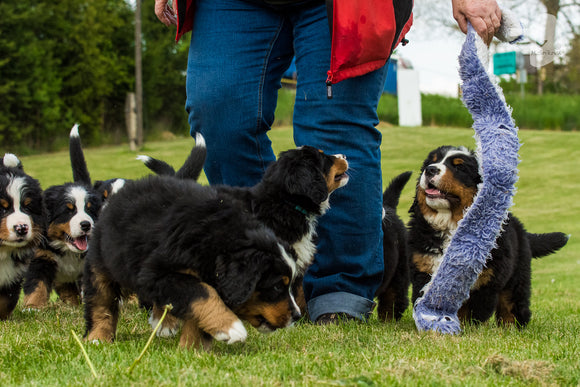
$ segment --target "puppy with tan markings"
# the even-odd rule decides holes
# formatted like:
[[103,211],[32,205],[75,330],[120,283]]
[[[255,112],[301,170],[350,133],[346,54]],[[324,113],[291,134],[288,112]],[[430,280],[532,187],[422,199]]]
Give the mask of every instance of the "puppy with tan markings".
[[9,318],[17,304],[21,291],[23,277],[34,254],[34,250],[41,242],[45,224],[45,214],[42,199],[42,192],[39,182],[25,173],[19,159],[14,154],[6,154],[0,161],[0,320],[5,320]]
[[204,187],[191,180],[160,176],[152,176],[141,180],[127,182],[121,191],[110,198],[94,231],[83,278],[87,340],[110,342],[115,339],[119,308],[118,302],[122,292],[134,292],[142,303],[154,306],[150,324],[156,325],[165,305],[172,305],[169,322],[165,321],[160,336],[175,335],[182,321],[180,346],[209,349],[212,339],[229,343],[245,341],[247,333],[241,320],[245,320],[263,333],[290,326],[301,315],[291,291],[298,272],[294,250],[246,211],[245,207],[211,187]]
[[[421,175],[417,183],[415,200],[410,210],[411,218],[409,225],[409,242],[412,289],[412,297],[413,303],[426,292],[442,261],[443,256],[465,212],[471,205],[482,181],[479,171],[479,163],[475,153],[464,147],[442,146],[430,152],[421,169]],[[468,298],[458,312],[458,317],[464,321],[485,322],[495,313],[497,323],[525,327],[531,318],[530,304],[531,288],[531,260],[551,254],[563,247],[568,241],[567,235],[559,232],[540,234],[529,233],[515,216],[509,214],[485,267],[472,287]]]
[[32,260],[24,282],[24,291],[25,295],[24,304],[24,309],[40,309],[47,306],[52,289],[56,291],[62,301],[72,305],[79,305],[81,292],[80,281],[89,240],[101,206],[101,200],[92,188],[89,174],[83,154],[77,124],[70,132],[70,153],[74,182],[50,187],[45,190],[43,197],[47,212],[47,228],[45,238],[42,244],[36,251],[35,256]]
[[[280,153],[276,161],[269,165],[262,180],[253,187],[234,187],[222,185],[215,186],[218,191],[232,200],[237,200],[262,223],[273,230],[277,237],[291,245],[296,252],[296,261],[299,272],[299,276],[295,284],[296,297],[303,312],[307,309],[302,289],[302,277],[312,262],[316,251],[315,238],[317,221],[329,208],[329,196],[337,189],[347,185],[349,178],[347,173],[349,166],[346,157],[340,154],[330,155],[309,145],[295,148]],[[197,180],[204,164],[207,151],[203,137],[199,132],[196,136],[196,143],[187,159],[178,171],[163,161],[146,156],[138,157],[150,169],[157,174],[173,176],[183,179]]]

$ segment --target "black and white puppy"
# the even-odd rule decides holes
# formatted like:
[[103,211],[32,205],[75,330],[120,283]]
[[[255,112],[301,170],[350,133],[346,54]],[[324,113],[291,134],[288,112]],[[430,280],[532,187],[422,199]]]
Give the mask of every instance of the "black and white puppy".
[[45,213],[42,198],[42,191],[39,182],[24,172],[21,162],[15,155],[7,153],[0,161],[0,320],[5,320],[9,318],[17,304],[20,295],[23,279],[35,249],[41,242],[45,224]]
[[173,307],[169,315],[169,323],[164,324],[162,336],[174,335],[182,322],[180,346],[209,348],[212,339],[232,343],[244,341],[248,333],[240,320],[245,320],[262,332],[268,332],[291,325],[301,315],[291,291],[297,273],[293,249],[275,236],[273,232],[259,222],[237,201],[211,187],[202,186],[191,180],[162,176],[152,176],[139,180],[126,182],[122,190],[110,198],[107,206],[102,213],[93,235],[83,278],[87,340],[109,342],[115,339],[119,308],[119,299],[123,292],[135,293],[142,303],[153,306],[152,326],[156,324],[166,304]]
[[383,240],[384,271],[382,283],[375,295],[378,302],[378,318],[383,321],[392,320],[399,320],[408,306],[409,302],[408,296],[410,281],[409,267],[407,253],[407,228],[397,213],[397,208],[402,191],[413,172],[407,171],[394,178],[384,192],[383,197],[383,219],[382,226],[384,235]]
[[80,304],[80,281],[89,240],[95,224],[101,205],[101,200],[91,185],[90,177],[83,154],[77,125],[70,131],[70,155],[74,182],[50,187],[44,191],[43,199],[47,210],[47,222],[46,237],[42,244],[36,251],[35,256],[32,260],[24,282],[24,309],[39,309],[47,306],[52,288],[56,291],[62,301],[74,305]]
[[[316,249],[315,240],[317,219],[329,209],[329,196],[335,190],[346,185],[349,179],[347,174],[348,163],[344,154],[329,155],[311,146],[304,146],[292,149],[280,153],[276,161],[269,165],[261,181],[252,188],[224,186],[215,186],[220,193],[236,200],[240,200],[246,208],[250,212],[263,224],[274,231],[276,236],[292,246],[296,252],[299,275],[295,288],[297,299],[302,311],[305,311],[306,306],[301,285],[304,273],[313,260]],[[206,148],[202,137],[199,133],[196,137],[196,144],[183,166],[175,173],[176,177],[196,180],[202,169],[205,160]],[[148,157],[141,157],[142,161],[155,172],[161,174],[172,174],[173,168],[162,161]]]
[[[409,223],[409,248],[412,284],[412,302],[422,295],[439,268],[443,255],[465,212],[472,203],[482,181],[479,171],[479,164],[474,152],[464,147],[442,146],[429,153],[421,168],[421,175],[417,182],[415,199],[410,210],[411,219]],[[486,266],[471,289],[469,297],[460,309],[458,315],[463,320],[478,322],[486,321],[495,313],[497,324],[509,324],[523,327],[530,321],[531,271],[531,260],[551,254],[563,247],[568,242],[568,235],[558,232],[535,234],[527,232],[521,222],[510,213],[501,233],[496,242],[497,247],[492,250]]]

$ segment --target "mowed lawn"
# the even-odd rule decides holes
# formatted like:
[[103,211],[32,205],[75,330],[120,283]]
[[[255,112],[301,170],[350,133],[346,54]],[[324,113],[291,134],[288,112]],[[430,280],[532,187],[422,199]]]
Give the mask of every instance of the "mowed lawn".
[[[431,385],[435,386],[558,385],[576,386],[580,384],[580,199],[580,132],[521,131],[520,175],[513,213],[520,218],[530,232],[562,231],[572,236],[568,244],[559,253],[533,261],[532,320],[526,329],[498,328],[493,321],[480,326],[466,326],[461,335],[449,336],[417,332],[409,309],[399,323],[381,323],[375,317],[366,324],[349,323],[341,326],[318,326],[303,322],[292,328],[262,336],[250,327],[248,341],[229,346],[217,342],[210,353],[178,349],[178,339],[154,339],[141,361],[130,375],[128,368],[139,355],[150,335],[146,312],[131,304],[122,305],[116,343],[96,346],[83,343],[98,377],[93,376],[73,333],[81,337],[84,332],[82,309],[63,306],[53,298],[50,307],[40,312],[21,312],[19,307],[9,322],[0,322],[0,385],[66,386],[241,386],[336,386]],[[406,222],[420,166],[428,152],[439,145],[474,145],[473,130],[445,128],[401,128],[382,124],[383,185],[403,171],[411,170],[415,173],[403,193],[398,212]],[[115,177],[136,178],[146,175],[148,171],[126,147],[86,148],[85,153],[93,180]],[[72,180],[68,152],[22,157],[26,171],[38,179],[44,187]],[[161,158],[176,166],[181,165],[194,142],[190,137],[163,142],[151,142],[139,153]],[[283,127],[270,131],[276,152],[293,147],[290,127]]]

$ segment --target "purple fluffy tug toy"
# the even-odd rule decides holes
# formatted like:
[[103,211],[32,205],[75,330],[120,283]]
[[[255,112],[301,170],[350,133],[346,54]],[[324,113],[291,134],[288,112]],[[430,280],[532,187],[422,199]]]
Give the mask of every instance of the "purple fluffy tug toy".
[[[463,101],[472,116],[482,181],[473,203],[466,212],[444,254],[442,262],[423,297],[418,299],[414,305],[413,316],[418,330],[454,334],[462,332],[457,314],[459,309],[469,296],[470,289],[485,266],[511,206],[517,180],[518,152],[520,146],[517,129],[511,116],[511,109],[507,106],[502,91],[487,71],[489,60],[489,49],[469,24],[468,31],[459,59],[462,83]],[[503,41],[516,42],[523,36],[522,27],[510,11],[503,11],[502,25],[496,37]]]

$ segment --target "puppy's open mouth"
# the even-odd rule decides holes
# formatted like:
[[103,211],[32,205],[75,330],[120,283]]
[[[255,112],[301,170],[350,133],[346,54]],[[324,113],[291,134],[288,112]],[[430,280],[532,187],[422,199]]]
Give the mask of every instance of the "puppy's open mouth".
[[73,246],[78,250],[83,252],[87,250],[88,246],[88,236],[86,235],[74,238],[67,234],[66,237],[66,241]]
[[425,189],[425,193],[428,198],[432,199],[445,198],[446,195],[441,191],[434,186],[433,184],[429,183],[427,188]]
[[448,200],[453,199],[458,197],[448,192],[443,191],[434,186],[431,182],[430,182],[425,190],[426,197],[433,200],[438,199],[443,199]]
[[349,178],[345,171],[343,173],[335,175],[335,179],[334,177],[335,182],[339,182],[345,179],[347,179]]

